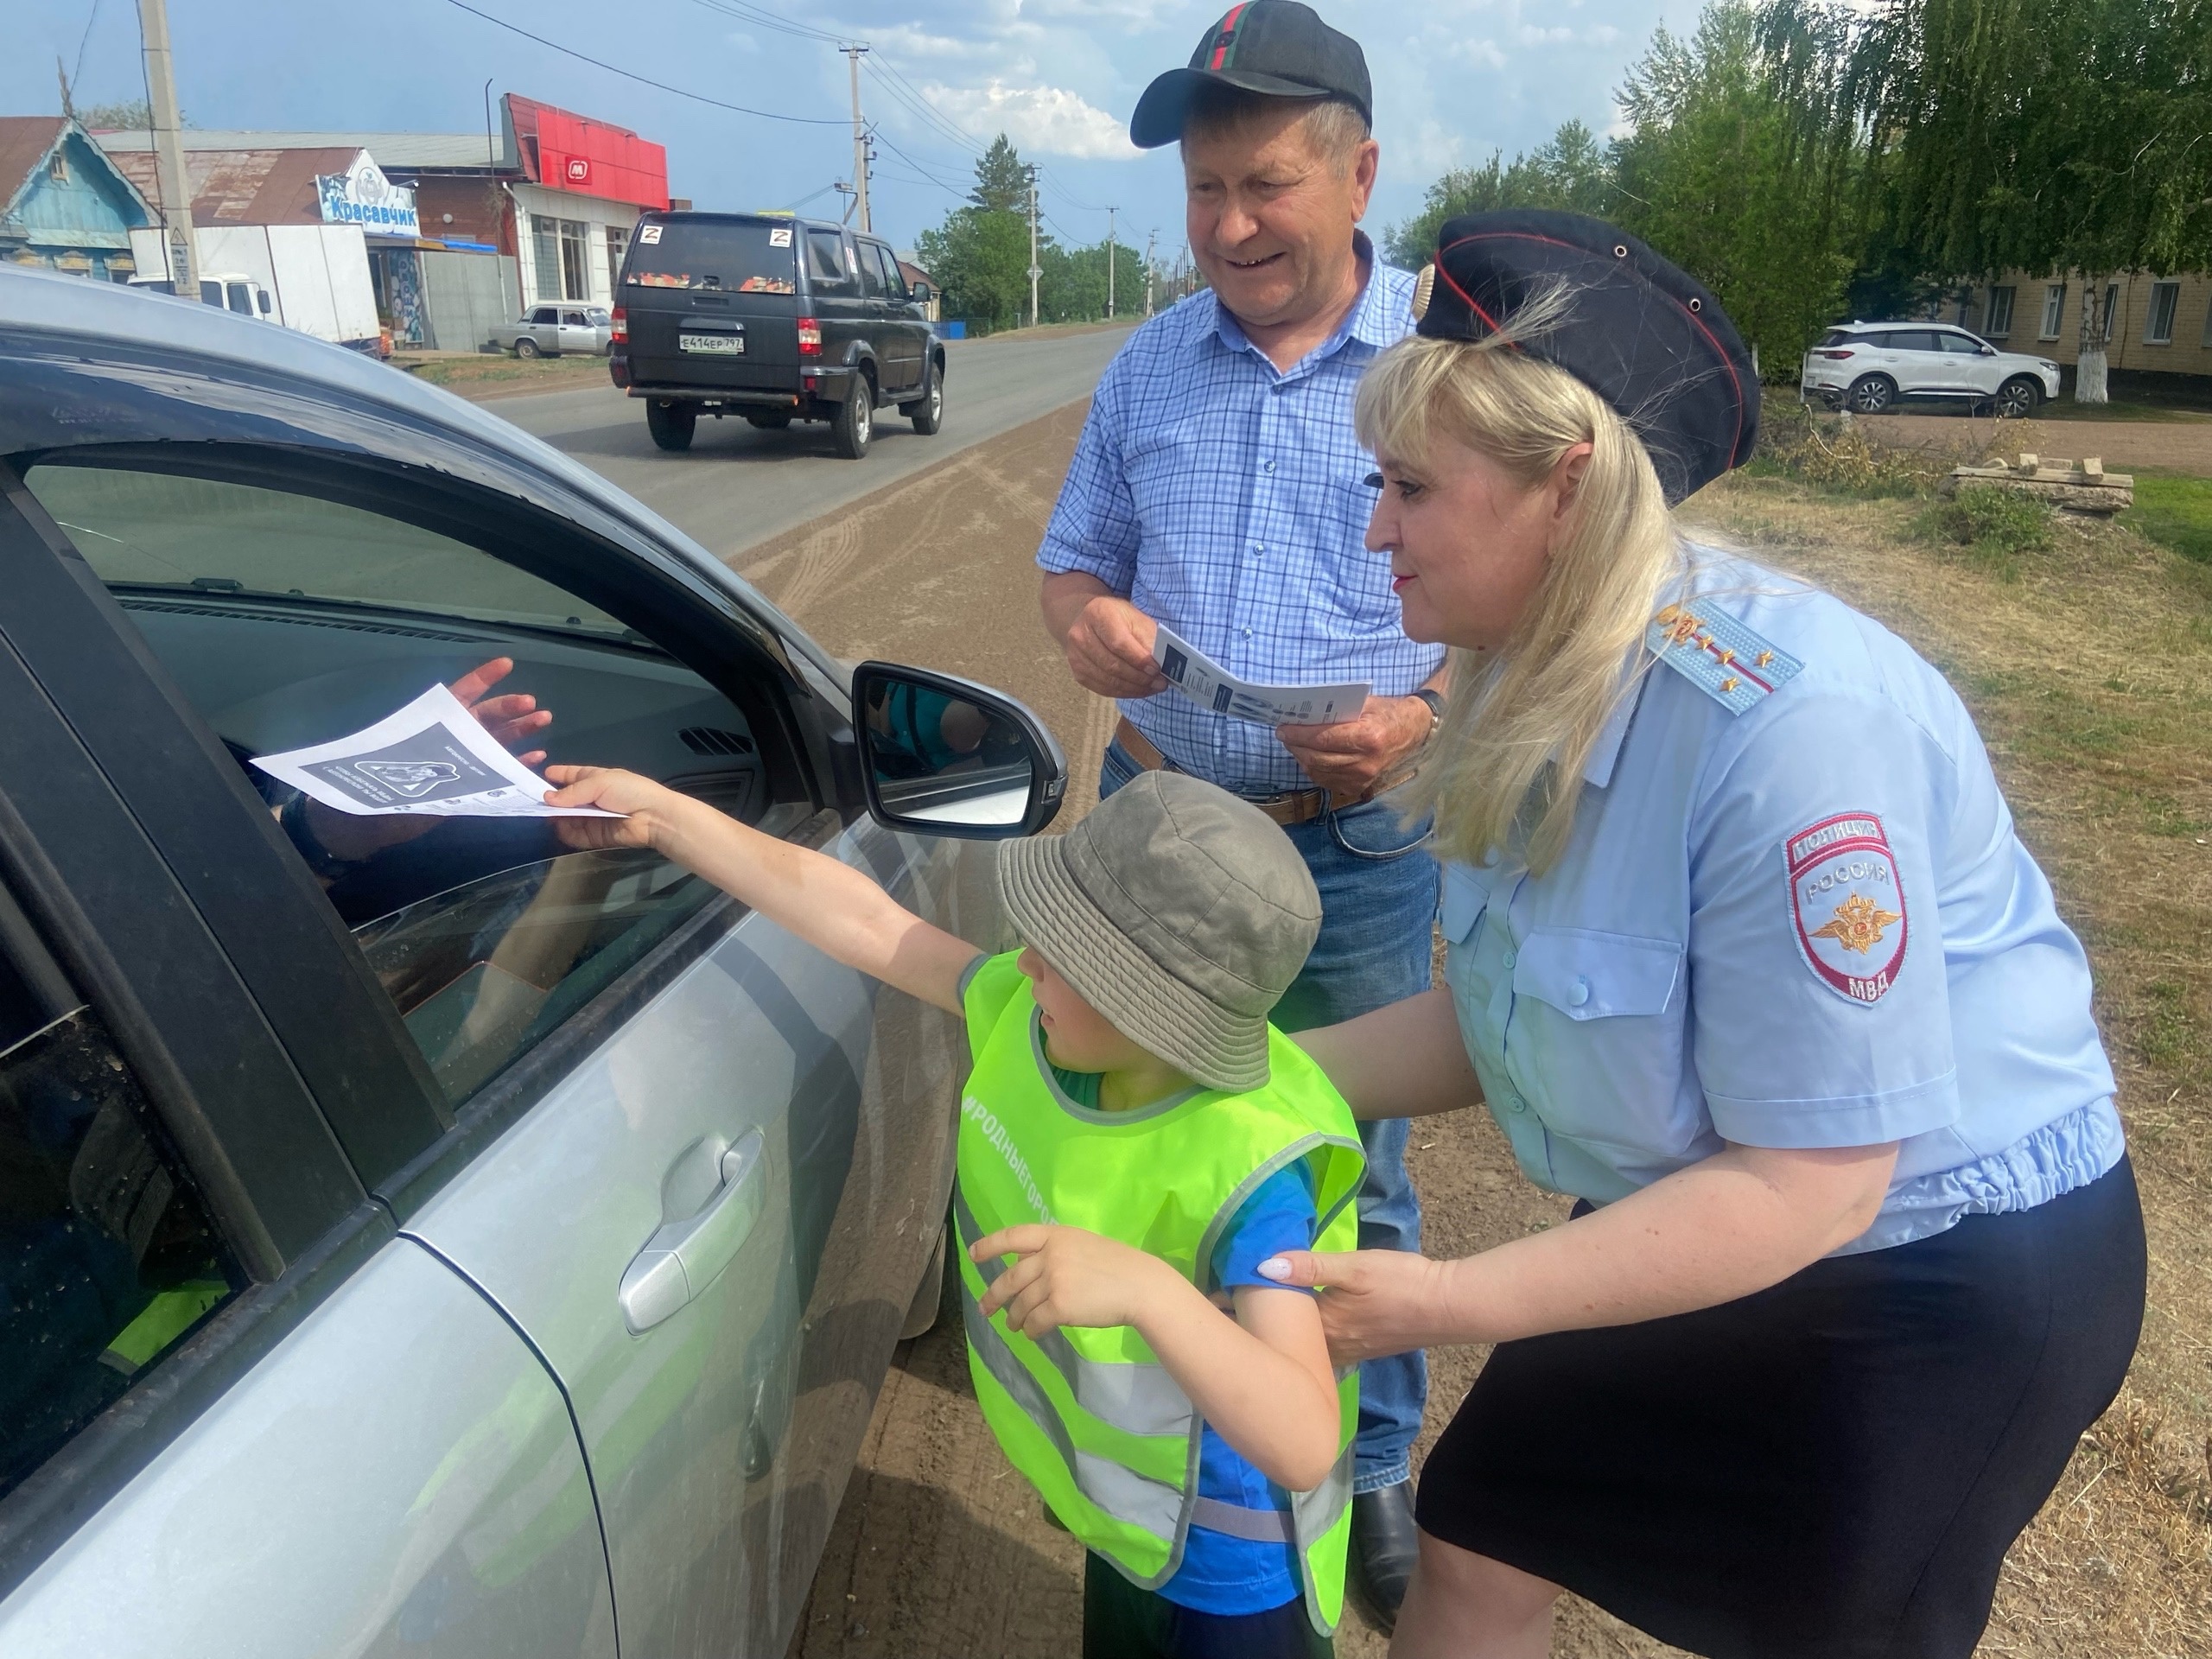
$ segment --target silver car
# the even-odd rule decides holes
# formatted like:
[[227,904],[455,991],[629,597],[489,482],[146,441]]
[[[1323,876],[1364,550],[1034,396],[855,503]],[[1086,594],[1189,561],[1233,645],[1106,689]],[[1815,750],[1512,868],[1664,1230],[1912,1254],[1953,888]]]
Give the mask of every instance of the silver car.
[[[918,911],[987,944],[1002,936],[975,842],[1039,828],[1059,804],[1065,762],[1027,712],[986,690],[918,670],[838,664],[711,555],[602,480],[482,410],[344,351],[205,307],[152,307],[105,284],[0,268],[0,1652],[13,1659],[183,1656],[784,1655],[895,1343],[934,1317],[963,1042],[955,1021],[855,975],[652,853],[572,853],[544,819],[352,817],[276,783],[254,757],[355,732],[440,683],[518,753],[631,766],[866,870]],[[992,736],[960,756],[895,740],[923,712],[964,699],[989,716]],[[402,793],[435,782],[414,763],[378,773]]]
[[607,354],[612,347],[613,323],[611,313],[604,308],[569,303],[532,306],[518,321],[493,330],[489,343],[496,349],[509,351],[524,359],[563,354]]
[[1864,414],[1880,414],[1904,400],[1919,398],[1967,399],[1972,407],[2009,417],[2031,416],[2040,403],[2056,398],[2062,387],[2059,365],[2050,359],[2005,352],[1961,328],[1935,323],[1854,323],[1831,327],[1806,354],[1800,367],[1802,395]]

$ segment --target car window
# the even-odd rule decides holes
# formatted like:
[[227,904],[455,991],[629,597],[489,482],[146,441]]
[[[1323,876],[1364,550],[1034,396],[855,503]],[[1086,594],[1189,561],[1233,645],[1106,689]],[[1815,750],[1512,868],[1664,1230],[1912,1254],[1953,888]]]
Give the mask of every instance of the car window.
[[582,311],[568,311],[562,314],[562,321],[563,325],[578,327],[589,326],[585,315]]
[[1938,335],[1940,348],[1949,353],[1967,355],[1979,355],[1982,348],[1982,342],[1970,336],[1959,333],[1945,331]]
[[875,246],[865,241],[855,241],[854,251],[861,278],[863,296],[871,299],[882,299],[887,295]]
[[1880,342],[1887,348],[1895,351],[1930,352],[1937,349],[1934,331],[1923,330],[1897,330],[1890,332]]
[[275,488],[152,472],[51,465],[32,468],[29,486],[66,530],[203,718],[226,745],[356,939],[453,1103],[465,1099],[715,896],[714,889],[648,852],[575,852],[546,819],[358,817],[307,799],[249,764],[254,756],[341,738],[370,726],[437,684],[452,686],[496,738],[532,766],[550,760],[625,766],[660,779],[741,817],[757,818],[767,803],[749,723],[721,692],[620,620],[556,584],[464,542],[361,508]]
[[909,297],[906,285],[898,266],[896,257],[888,247],[880,244],[869,245],[881,272],[884,291],[889,297],[904,300]]
[[550,325],[555,323],[556,313],[553,308],[540,308],[532,312],[530,321],[532,325]]
[[810,230],[806,234],[810,281],[816,284],[847,285],[850,279],[842,238],[835,231]]
[[0,1497],[4,1497],[108,1405],[148,1374],[245,1282],[218,1239],[188,1171],[171,1148],[102,1020],[76,992],[4,887],[0,887]]
[[250,315],[254,315],[254,308],[248,285],[242,283],[230,283],[226,287],[229,309],[235,313]]
[[791,224],[707,218],[643,221],[630,242],[621,279],[625,288],[720,289],[737,292],[789,295],[796,292],[797,268]]

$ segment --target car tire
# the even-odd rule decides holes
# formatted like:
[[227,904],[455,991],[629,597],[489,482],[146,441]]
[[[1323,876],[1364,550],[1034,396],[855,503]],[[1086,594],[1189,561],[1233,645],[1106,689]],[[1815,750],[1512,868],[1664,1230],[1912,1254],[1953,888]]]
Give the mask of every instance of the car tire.
[[933,359],[927,368],[922,395],[916,400],[901,407],[901,412],[907,415],[916,434],[925,436],[936,435],[941,431],[944,409],[941,372]]
[[2032,416],[2042,400],[2042,388],[2031,377],[2022,375],[2007,379],[1999,389],[1996,400],[1996,411],[2000,418],[2022,418]]
[[850,394],[838,407],[831,425],[837,454],[845,459],[856,460],[865,457],[873,438],[874,383],[864,369],[855,372]]
[[646,404],[646,423],[654,443],[664,451],[684,452],[690,447],[695,434],[697,416],[696,410],[685,405],[658,400],[648,400]]
[[1891,408],[1897,397],[1897,385],[1886,375],[1871,374],[1862,377],[1852,384],[1846,396],[1845,404],[1854,414],[1882,414]]
[[527,337],[518,338],[513,349],[517,357],[524,359],[537,359],[541,354],[541,349],[535,340]]
[[787,429],[792,417],[785,414],[750,414],[745,416],[749,424],[757,429],[766,430],[780,430]]

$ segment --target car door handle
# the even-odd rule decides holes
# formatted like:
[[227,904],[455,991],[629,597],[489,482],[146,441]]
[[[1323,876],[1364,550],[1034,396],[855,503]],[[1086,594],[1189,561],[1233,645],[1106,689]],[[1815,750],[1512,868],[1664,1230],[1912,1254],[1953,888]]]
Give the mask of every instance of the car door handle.
[[766,1183],[764,1135],[754,1128],[728,1149],[720,1159],[721,1185],[696,1215],[659,1228],[624,1271],[619,1294],[626,1325],[632,1335],[641,1334],[667,1319],[711,1285],[742,1247],[763,1211]]

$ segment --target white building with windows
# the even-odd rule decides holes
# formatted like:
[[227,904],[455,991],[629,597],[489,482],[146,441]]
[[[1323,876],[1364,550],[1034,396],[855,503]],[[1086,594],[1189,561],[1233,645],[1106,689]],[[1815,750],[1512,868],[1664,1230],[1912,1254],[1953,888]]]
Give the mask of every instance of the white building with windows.
[[618,276],[632,228],[643,211],[668,209],[665,149],[624,129],[510,94],[503,101],[523,179],[508,186],[514,205],[514,231],[525,303],[571,302],[613,306]]
[[[2212,276],[2200,271],[2163,273],[2139,270],[2107,274],[2092,289],[2090,302],[2101,308],[2109,372],[2122,379],[2156,376],[2159,382],[2138,382],[2148,391],[2161,384],[2194,397],[2212,397]],[[1956,321],[2006,350],[2046,357],[2071,371],[2079,352],[2085,277],[2078,271],[2041,274],[2012,270],[1993,282],[1962,292],[1956,302]]]

